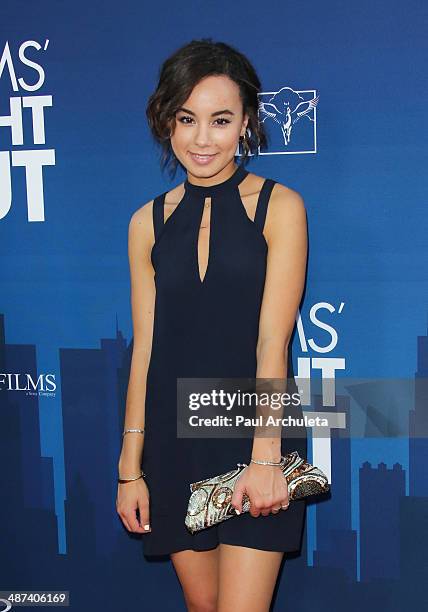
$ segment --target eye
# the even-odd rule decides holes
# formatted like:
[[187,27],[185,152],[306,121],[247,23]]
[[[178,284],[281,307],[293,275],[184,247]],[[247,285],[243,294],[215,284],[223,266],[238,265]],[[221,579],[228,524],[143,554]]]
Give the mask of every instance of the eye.
[[184,124],[188,124],[188,121],[186,120],[193,121],[192,117],[188,116],[182,116],[177,120]]
[[[177,120],[185,125],[188,125],[194,121],[192,117],[184,115],[180,117]],[[220,126],[223,126],[228,124],[232,122],[226,118],[222,117],[220,117],[216,119],[214,123]]]
[[225,123],[219,124],[220,125],[225,125],[231,123],[230,120],[221,117],[216,120],[217,121],[221,121]]

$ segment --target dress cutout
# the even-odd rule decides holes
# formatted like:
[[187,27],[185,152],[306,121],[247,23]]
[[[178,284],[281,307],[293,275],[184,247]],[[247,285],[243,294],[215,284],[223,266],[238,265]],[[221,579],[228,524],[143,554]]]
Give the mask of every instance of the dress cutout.
[[[287,510],[274,515],[253,517],[248,513],[229,519],[195,534],[189,532],[184,523],[190,491],[189,483],[230,471],[238,463],[250,463],[253,438],[177,438],[177,377],[198,378],[255,378],[257,367],[256,352],[259,319],[264,287],[268,247],[263,232],[270,196],[275,183],[272,179],[265,179],[258,198],[254,220],[250,219],[243,204],[238,187],[249,173],[241,164],[230,178],[211,186],[199,186],[185,180],[183,197],[170,216],[164,221],[165,191],[153,200],[153,219],[155,242],[150,256],[155,273],[156,294],[152,348],[147,378],[145,412],[145,435],[142,464],[150,496],[150,516],[151,532],[142,535],[143,551],[146,556],[167,554],[185,549],[204,550],[215,548],[219,542],[261,549],[289,552],[300,549],[306,511],[306,500],[293,501]],[[198,254],[199,234],[204,211],[206,198],[210,198],[208,260],[202,279]],[[282,437],[282,455],[296,449],[304,459],[308,450],[304,427],[296,438]],[[293,376],[291,350],[289,345],[288,360],[288,378]],[[301,406],[293,408],[292,416],[302,418]],[[289,394],[298,389],[290,383]]]

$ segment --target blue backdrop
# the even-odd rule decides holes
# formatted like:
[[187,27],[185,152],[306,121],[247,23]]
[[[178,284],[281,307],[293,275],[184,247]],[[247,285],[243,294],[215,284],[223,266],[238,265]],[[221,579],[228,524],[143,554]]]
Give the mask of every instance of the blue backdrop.
[[[159,155],[146,126],[145,105],[156,84],[160,63],[181,44],[202,36],[228,42],[249,56],[264,85],[260,100],[271,144],[247,168],[296,189],[306,201],[310,240],[307,284],[293,341],[295,370],[320,377],[319,357],[345,377],[423,380],[428,374],[427,304],[426,121],[427,4],[421,1],[273,2],[263,8],[259,3],[199,2],[152,4],[134,0],[61,3],[49,0],[33,3],[15,0],[0,6],[0,429],[1,433],[0,590],[69,590],[71,608],[80,611],[130,609],[184,610],[180,588],[170,562],[144,559],[139,535],[128,535],[115,511],[117,465],[132,337],[127,237],[130,215],[147,201],[186,178],[181,172],[172,183],[159,169]],[[286,559],[278,586],[274,609],[351,611],[426,607],[428,487],[421,461],[427,461],[427,439],[416,435],[428,409],[415,392],[414,402],[403,402],[398,411],[407,435],[343,438],[333,435],[324,467],[331,465],[332,498],[310,505],[301,554]],[[336,404],[350,417],[352,399],[340,396]],[[367,411],[367,433],[374,419]],[[281,123],[269,118],[273,109]]]

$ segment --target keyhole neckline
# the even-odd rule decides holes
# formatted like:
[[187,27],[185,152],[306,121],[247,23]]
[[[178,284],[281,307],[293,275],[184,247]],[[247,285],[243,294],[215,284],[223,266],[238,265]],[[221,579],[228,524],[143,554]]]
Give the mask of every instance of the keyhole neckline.
[[228,178],[221,182],[210,186],[197,185],[193,183],[190,183],[188,179],[185,180],[184,185],[186,192],[192,193],[209,197],[226,189],[237,186],[248,174],[248,170],[241,163],[237,168],[233,174]]

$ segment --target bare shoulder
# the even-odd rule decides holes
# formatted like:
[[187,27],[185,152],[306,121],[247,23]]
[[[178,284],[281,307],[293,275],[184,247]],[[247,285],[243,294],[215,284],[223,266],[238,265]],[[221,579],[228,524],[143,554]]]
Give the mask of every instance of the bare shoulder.
[[138,230],[140,228],[144,229],[148,224],[149,226],[152,221],[153,207],[154,199],[152,199],[142,205],[137,209],[133,213],[131,217],[129,222],[130,228]]
[[297,191],[280,183],[276,182],[271,193],[265,224],[264,233],[268,243],[276,241],[290,240],[291,234],[295,237],[304,235],[307,231],[307,221],[305,205],[302,195]]
[[280,183],[275,183],[271,193],[266,219],[265,232],[267,239],[276,235],[291,231],[295,232],[297,229],[306,230],[307,222],[305,205],[302,195],[297,191]]
[[128,239],[129,237],[129,248],[140,252],[141,253],[147,252],[153,245],[154,239],[153,216],[153,206],[154,200],[152,199],[145,203],[133,212],[130,219],[129,224]]
[[[278,225],[289,224],[294,221],[297,222],[304,222],[306,218],[306,212],[303,197],[299,192],[279,182],[275,182],[270,196],[265,228],[268,232],[269,229]],[[266,179],[267,178],[251,173],[248,175],[248,191],[252,193],[259,193]]]
[[272,216],[288,218],[291,216],[300,216],[305,213],[305,207],[302,195],[297,191],[280,183],[276,182],[272,190],[269,206],[271,210]]
[[[276,210],[281,214],[281,209],[294,209],[298,210],[304,208],[303,198],[299,192],[276,181],[271,193],[269,207]],[[259,192],[267,178],[253,173],[249,173],[247,181],[248,181],[248,192]]]

